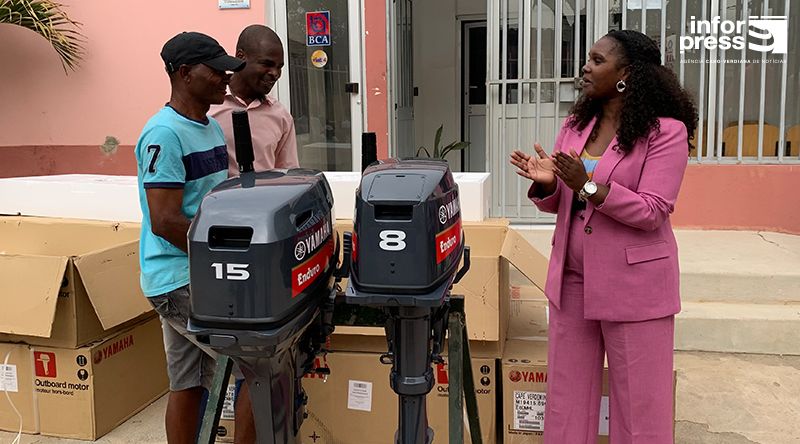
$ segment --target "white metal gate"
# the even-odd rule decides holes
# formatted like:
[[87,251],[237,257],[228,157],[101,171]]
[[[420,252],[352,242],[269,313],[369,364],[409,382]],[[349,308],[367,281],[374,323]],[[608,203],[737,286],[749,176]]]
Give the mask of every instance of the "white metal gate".
[[[694,145],[699,148],[692,153],[694,161],[704,163],[797,163],[800,158],[800,101],[787,102],[786,97],[797,97],[800,92],[800,38],[800,17],[795,10],[799,6],[797,0],[614,0],[609,9],[609,29],[632,29],[643,32],[661,44],[663,62],[678,75],[684,87],[695,95],[699,113],[699,122]],[[696,38],[702,36],[742,38],[741,49],[717,46],[681,49],[683,38]],[[774,46],[772,51],[757,51],[752,45]],[[780,40],[787,44],[785,54],[778,51]],[[743,25],[741,31],[732,29],[738,21]],[[794,3],[794,17],[790,13],[790,3]],[[772,29],[764,23],[778,26]]]
[[[693,161],[720,163],[792,163],[800,160],[800,100],[787,103],[786,97],[800,97],[800,38],[800,14],[789,15],[789,0],[492,0],[487,2],[488,21],[487,146],[493,183],[492,215],[518,222],[552,222],[552,215],[540,213],[526,197],[528,181],[517,176],[508,161],[509,153],[518,148],[531,152],[534,142],[539,142],[550,153],[558,130],[579,92],[576,88],[589,46],[612,29],[635,29],[646,33],[661,45],[664,64],[672,68],[686,88],[695,95],[700,115],[700,121],[694,144],[700,148],[693,153]],[[679,50],[680,38],[692,35],[691,21],[710,20],[719,15],[721,20],[749,20],[752,16],[787,17],[788,33],[788,54],[764,53],[745,48],[740,50]],[[750,26],[744,37],[751,40],[761,31]]]
[[489,1],[488,8],[489,74],[487,98],[487,145],[490,157],[493,195],[492,215],[517,221],[538,222],[552,222],[553,216],[538,211],[526,197],[528,181],[517,176],[508,162],[510,153],[518,148],[532,153],[534,143],[538,142],[550,153],[561,124],[578,95],[577,84],[589,45],[594,41],[599,23],[592,16],[595,6],[593,1],[568,0]]

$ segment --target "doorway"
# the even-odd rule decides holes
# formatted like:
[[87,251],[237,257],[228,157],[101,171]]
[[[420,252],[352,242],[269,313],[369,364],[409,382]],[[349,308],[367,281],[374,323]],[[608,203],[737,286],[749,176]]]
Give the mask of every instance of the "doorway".
[[361,168],[361,136],[363,125],[362,95],[363,87],[361,64],[361,0],[277,0],[274,4],[275,29],[284,43],[286,63],[278,90],[281,102],[288,107],[294,119],[300,166],[326,171],[355,171]]
[[415,122],[414,101],[415,97],[413,35],[413,5],[412,0],[394,0],[392,8],[388,32],[389,58],[388,62],[391,80],[390,97],[391,142],[394,149],[390,149],[390,154],[400,158],[414,157],[416,152],[415,145]]
[[470,142],[470,146],[463,150],[461,159],[463,171],[468,172],[483,172],[488,171],[486,152],[486,87],[487,65],[487,26],[486,21],[470,21],[462,23],[462,111],[461,115],[462,127],[461,140]]

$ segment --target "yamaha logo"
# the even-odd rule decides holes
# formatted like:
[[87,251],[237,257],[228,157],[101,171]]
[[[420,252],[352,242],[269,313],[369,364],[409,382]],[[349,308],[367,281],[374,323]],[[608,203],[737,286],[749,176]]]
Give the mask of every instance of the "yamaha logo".
[[439,209],[438,214],[439,220],[441,224],[445,224],[447,222],[448,218],[448,213],[446,208],[443,204]]
[[326,219],[321,221],[309,229],[300,234],[299,239],[294,249],[294,256],[298,261],[302,261],[305,256],[315,251],[319,246],[324,244],[330,237],[332,233],[330,220]]
[[302,261],[306,254],[306,247],[304,242],[298,242],[295,247],[294,251],[294,255],[295,257],[298,261]]
[[439,220],[442,225],[446,225],[448,221],[455,217],[459,215],[460,209],[460,205],[459,200],[456,196],[454,199],[449,202],[445,204],[440,206],[438,210],[438,216]]

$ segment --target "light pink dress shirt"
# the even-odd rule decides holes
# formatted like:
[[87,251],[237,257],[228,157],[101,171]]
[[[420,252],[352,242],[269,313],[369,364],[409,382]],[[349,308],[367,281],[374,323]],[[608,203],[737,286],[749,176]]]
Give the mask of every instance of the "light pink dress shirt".
[[218,121],[224,133],[229,157],[228,176],[239,176],[239,166],[236,160],[231,115],[234,110],[247,109],[251,131],[254,154],[254,170],[258,172],[275,168],[295,168],[299,166],[294,122],[292,117],[286,108],[274,98],[267,96],[264,101],[257,99],[248,105],[229,91],[225,98],[224,103],[219,105],[212,105],[208,114]]

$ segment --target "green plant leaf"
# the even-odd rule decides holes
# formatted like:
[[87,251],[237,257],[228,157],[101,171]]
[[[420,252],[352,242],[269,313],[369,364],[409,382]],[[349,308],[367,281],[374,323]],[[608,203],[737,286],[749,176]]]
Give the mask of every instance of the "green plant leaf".
[[470,142],[461,141],[459,142],[453,142],[445,148],[449,148],[451,150],[462,150],[470,146]]
[[420,157],[420,153],[424,151],[426,153],[427,157],[431,157],[430,153],[428,151],[424,146],[420,146],[416,152],[415,157]]
[[453,142],[446,146],[442,151],[441,158],[444,159],[449,152],[454,151],[462,150],[466,148],[470,145],[470,142],[460,141],[462,142]]
[[78,30],[82,24],[69,18],[63,9],[63,5],[50,0],[0,0],[0,24],[6,23],[20,26],[31,30],[37,33],[48,41],[60,57],[62,66],[67,74],[70,69],[74,71],[82,59],[85,53],[83,46],[86,38]]
[[442,132],[443,130],[443,123],[438,129],[435,136],[434,147],[434,158],[440,158],[439,151],[440,144]]

